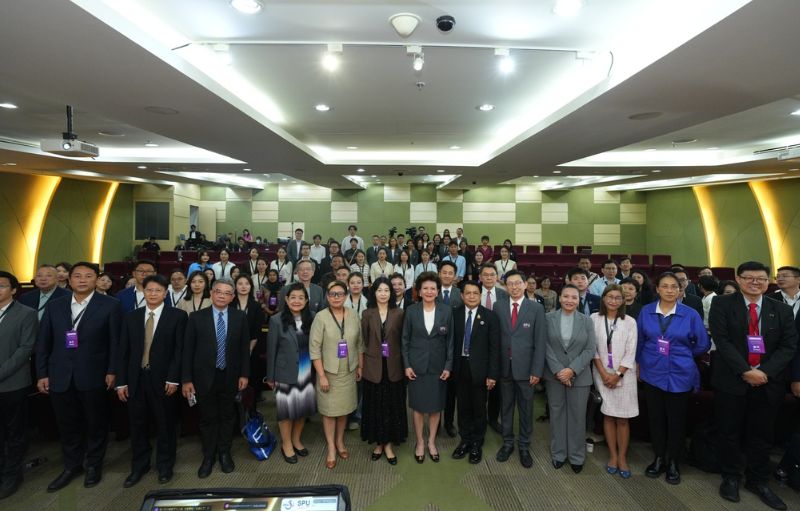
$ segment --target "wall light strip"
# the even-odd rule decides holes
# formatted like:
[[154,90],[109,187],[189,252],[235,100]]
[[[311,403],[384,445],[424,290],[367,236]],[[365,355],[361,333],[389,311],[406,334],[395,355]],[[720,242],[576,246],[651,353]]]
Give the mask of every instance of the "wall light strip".
[[28,217],[23,232],[27,249],[26,260],[27,264],[23,267],[24,271],[17,275],[20,281],[27,281],[34,277],[38,261],[38,252],[44,225],[52,200],[61,181],[61,177],[55,176],[35,176],[36,182],[30,191],[30,196],[36,199]]
[[773,271],[779,267],[787,265],[796,265],[792,248],[792,243],[787,243],[788,229],[783,227],[779,215],[781,209],[780,202],[776,196],[773,188],[769,183],[761,181],[752,181],[748,183],[759,209],[770,249],[770,264]]
[[721,243],[719,238],[718,221],[713,204],[712,195],[709,186],[694,186],[692,187],[700,213],[706,242],[709,266],[716,267],[724,266],[723,254],[721,252],[720,247]]
[[102,250],[106,227],[110,209],[119,186],[118,182],[112,182],[109,185],[104,201],[97,209],[93,223],[91,255],[91,261],[97,264],[101,264]]

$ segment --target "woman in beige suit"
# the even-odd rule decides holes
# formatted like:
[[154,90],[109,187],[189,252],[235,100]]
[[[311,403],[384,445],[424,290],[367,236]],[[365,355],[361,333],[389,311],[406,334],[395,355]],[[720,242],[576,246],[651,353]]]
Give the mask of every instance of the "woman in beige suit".
[[207,278],[203,271],[195,271],[190,276],[188,280],[189,292],[186,293],[183,298],[178,301],[177,307],[189,314],[194,312],[211,306],[209,287]]
[[309,352],[318,378],[316,383],[318,412],[323,416],[323,426],[328,449],[326,465],[330,470],[336,466],[336,454],[344,460],[350,456],[344,444],[344,435],[348,415],[357,408],[357,391],[356,382],[362,377],[358,364],[359,355],[363,348],[361,337],[361,326],[357,313],[343,306],[347,294],[346,285],[340,281],[334,281],[327,286],[327,299],[329,307],[317,313],[311,326]]
[[372,285],[369,306],[362,316],[362,335],[364,343],[364,351],[359,358],[363,376],[363,388],[361,434],[362,440],[378,444],[372,453],[372,461],[378,461],[385,451],[388,463],[394,466],[398,461],[392,446],[405,442],[408,432],[406,408],[403,361],[401,351],[401,337],[404,316],[403,309],[397,308],[389,279],[380,276]]

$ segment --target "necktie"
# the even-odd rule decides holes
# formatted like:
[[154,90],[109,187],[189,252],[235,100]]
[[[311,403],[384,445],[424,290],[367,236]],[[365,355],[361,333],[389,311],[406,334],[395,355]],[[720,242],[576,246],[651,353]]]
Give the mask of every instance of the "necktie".
[[142,368],[147,368],[149,365],[149,354],[151,347],[153,339],[154,333],[154,312],[150,311],[145,326],[144,349],[142,361]]
[[488,310],[492,310],[492,306],[491,293],[490,291],[487,291],[486,303],[485,306]]
[[450,303],[450,292],[449,290],[445,290],[443,291],[444,297],[444,303],[447,305],[451,304]]
[[[758,317],[756,309],[757,305],[754,303],[749,303],[749,326],[748,335],[755,336],[759,335]],[[762,355],[749,353],[748,356],[748,362],[751,367],[759,366]]]
[[47,296],[41,293],[40,292],[40,297],[38,309],[38,318],[41,322],[42,316],[43,318],[44,309],[50,297],[49,295]]
[[216,368],[221,369],[225,369],[226,365],[225,352],[226,330],[222,312],[218,312],[218,319],[216,325],[217,352],[216,363]]
[[515,328],[517,323],[518,317],[518,303],[514,302],[513,304],[513,308],[511,316],[511,324],[512,328]]
[[471,341],[472,323],[472,310],[468,311],[468,315],[465,326],[464,343],[464,353],[467,357],[470,352]]

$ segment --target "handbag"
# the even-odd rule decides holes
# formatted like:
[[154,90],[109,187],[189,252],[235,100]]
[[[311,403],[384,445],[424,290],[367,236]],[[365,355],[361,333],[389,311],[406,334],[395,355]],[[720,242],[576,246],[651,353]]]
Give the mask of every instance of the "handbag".
[[590,401],[596,404],[602,404],[603,400],[602,396],[596,388],[592,387],[590,389]]
[[262,414],[256,411],[248,411],[244,427],[242,429],[242,433],[249,446],[251,453],[260,461],[268,460],[275,448],[277,441],[275,436],[268,427]]

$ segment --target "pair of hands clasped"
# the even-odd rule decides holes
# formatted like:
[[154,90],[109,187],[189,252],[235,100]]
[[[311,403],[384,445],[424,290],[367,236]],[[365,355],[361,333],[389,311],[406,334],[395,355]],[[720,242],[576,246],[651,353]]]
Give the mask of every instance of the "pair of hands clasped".
[[[405,374],[408,379],[412,381],[416,380],[416,375],[413,369],[409,367],[405,369]],[[450,376],[450,371],[444,370],[441,374],[439,378],[445,382]]]
[[554,376],[564,385],[570,387],[572,386],[572,381],[575,376],[575,372],[569,368],[564,368]]
[[[187,382],[182,385],[182,394],[184,398],[189,399],[190,395],[196,394],[195,389],[193,382]],[[238,381],[238,391],[241,391],[248,387],[249,380],[247,377],[240,377]]]

